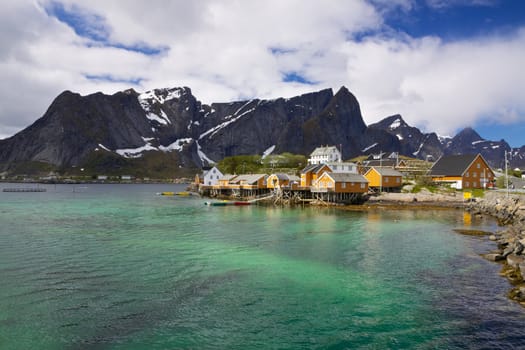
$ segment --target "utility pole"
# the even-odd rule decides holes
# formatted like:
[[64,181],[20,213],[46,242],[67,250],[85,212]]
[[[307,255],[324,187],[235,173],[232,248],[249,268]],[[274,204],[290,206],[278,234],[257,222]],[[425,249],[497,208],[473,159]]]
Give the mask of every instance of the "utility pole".
[[380,152],[380,165],[379,170],[380,186],[380,193],[382,193],[382,172],[381,174],[382,168],[382,159],[383,155],[381,150]]
[[509,196],[509,186],[508,169],[507,152],[505,149],[505,176],[507,199]]

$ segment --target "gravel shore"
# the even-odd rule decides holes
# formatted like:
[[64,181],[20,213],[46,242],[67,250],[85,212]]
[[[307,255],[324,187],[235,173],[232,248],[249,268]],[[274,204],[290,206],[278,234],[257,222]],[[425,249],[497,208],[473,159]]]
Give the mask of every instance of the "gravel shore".
[[366,201],[364,205],[373,206],[401,206],[399,207],[407,206],[415,208],[420,207],[424,208],[431,207],[454,208],[463,208],[466,203],[463,198],[462,193],[453,193],[449,194],[445,193],[433,193],[424,190],[418,193],[386,193],[386,192],[376,196],[372,196]]

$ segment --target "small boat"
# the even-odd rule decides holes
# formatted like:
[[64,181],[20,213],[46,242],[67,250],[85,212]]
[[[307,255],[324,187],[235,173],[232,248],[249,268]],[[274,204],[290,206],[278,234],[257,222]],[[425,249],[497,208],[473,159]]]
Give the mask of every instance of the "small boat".
[[205,202],[205,205],[212,206],[224,206],[233,205],[234,203],[235,202],[227,201],[220,201],[218,202]]
[[171,196],[175,195],[175,192],[171,192],[167,191],[168,192],[160,192],[160,195],[165,196]]
[[170,191],[167,191],[163,192],[157,193],[158,195],[167,196],[192,196],[196,194],[191,192],[186,191],[176,192]]
[[253,202],[245,201],[235,201],[234,204],[236,206],[245,206],[253,204],[251,203]]
[[180,192],[176,192],[175,194],[179,196],[191,196],[194,194],[192,193],[187,191],[184,191]]

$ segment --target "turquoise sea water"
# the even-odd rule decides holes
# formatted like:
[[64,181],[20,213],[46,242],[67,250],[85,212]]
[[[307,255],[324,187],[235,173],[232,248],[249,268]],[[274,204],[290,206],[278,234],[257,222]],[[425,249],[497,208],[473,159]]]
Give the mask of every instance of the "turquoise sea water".
[[180,185],[59,185],[47,187],[46,193],[0,193],[0,349],[477,349],[520,348],[525,342],[525,309],[506,299],[509,283],[498,275],[500,267],[481,258],[479,254],[495,248],[486,238],[455,234],[454,228],[498,229],[492,221],[468,218],[460,211],[385,211],[351,212],[324,208],[210,207],[203,205],[205,199],[157,196],[156,192],[184,190]]

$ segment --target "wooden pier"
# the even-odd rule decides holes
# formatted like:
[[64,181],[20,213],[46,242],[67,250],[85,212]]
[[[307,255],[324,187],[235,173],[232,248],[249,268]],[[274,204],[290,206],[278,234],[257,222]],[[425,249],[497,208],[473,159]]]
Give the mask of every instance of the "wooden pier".
[[1,191],[6,192],[45,192],[48,190],[45,188],[39,188],[41,187],[34,188],[30,188],[18,187],[16,188],[5,188]]

